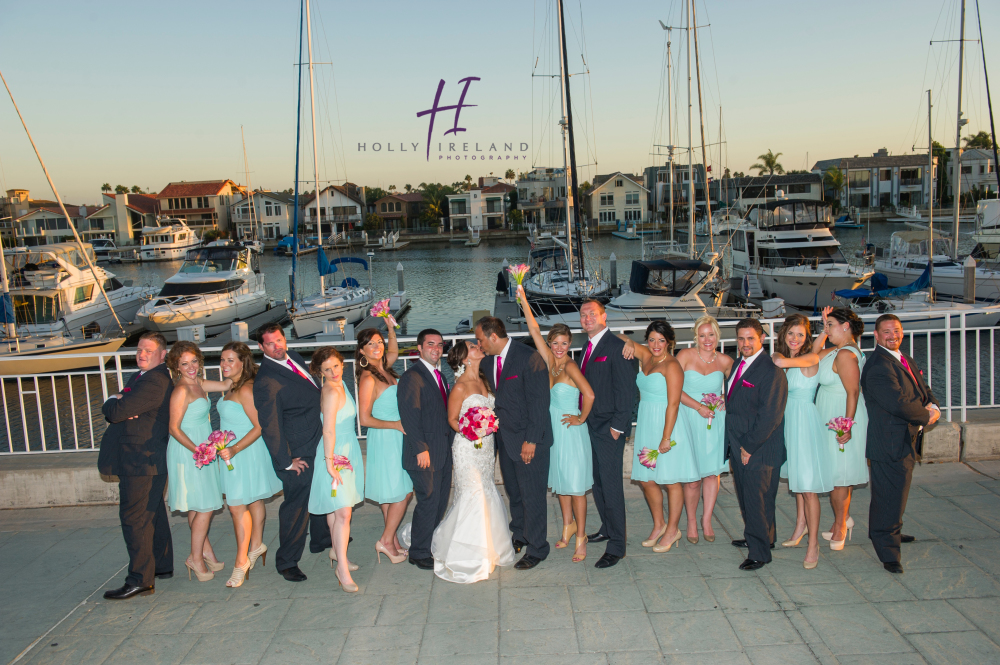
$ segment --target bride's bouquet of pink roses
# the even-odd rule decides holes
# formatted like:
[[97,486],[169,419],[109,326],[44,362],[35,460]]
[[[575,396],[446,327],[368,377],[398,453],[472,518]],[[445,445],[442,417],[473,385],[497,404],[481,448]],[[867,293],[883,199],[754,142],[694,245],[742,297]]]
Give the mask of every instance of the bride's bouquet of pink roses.
[[724,398],[718,394],[712,393],[704,393],[700,403],[704,405],[711,410],[712,414],[708,419],[708,424],[707,429],[711,431],[712,420],[717,409],[724,406]]
[[[331,458],[333,469],[339,472],[345,470],[354,471],[353,467],[349,459],[346,456],[334,454]],[[332,482],[331,497],[336,497],[338,484],[337,480],[334,478]]]
[[400,326],[391,314],[391,312],[388,299],[384,299],[375,304],[370,311],[370,315],[374,317],[387,318],[387,325],[397,329],[401,327]]
[[482,439],[487,436],[498,431],[499,422],[493,410],[484,406],[474,406],[466,410],[459,420],[460,433],[469,440],[474,442],[474,446],[477,450],[482,448]]
[[[830,420],[827,424],[827,428],[834,431],[838,437],[842,437],[845,434],[850,431],[854,423],[853,419],[846,417],[837,417]],[[838,443],[840,452],[845,452],[845,444],[842,443]]]

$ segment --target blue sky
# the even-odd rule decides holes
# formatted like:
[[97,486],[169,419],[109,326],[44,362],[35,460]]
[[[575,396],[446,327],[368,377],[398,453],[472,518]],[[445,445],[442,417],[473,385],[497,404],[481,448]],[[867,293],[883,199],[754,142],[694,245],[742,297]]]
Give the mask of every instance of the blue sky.
[[[266,2],[8,2],[0,26],[0,64],[65,200],[75,203],[97,202],[101,183],[136,185],[158,192],[168,181],[229,178],[246,183],[239,129],[244,127],[252,185],[281,190],[293,184],[299,3],[286,0]],[[504,4],[438,1],[353,3],[313,0],[314,60],[334,63],[316,67],[320,179],[382,186],[442,182],[537,166],[561,166],[557,89],[551,80],[531,75],[555,73],[554,0],[518,0]],[[930,39],[957,39],[958,0],[843,1],[839,2],[697,0],[699,30],[708,144],[719,142],[719,109],[722,105],[725,146],[712,146],[709,161],[743,172],[768,148],[781,153],[785,169],[808,168],[818,159],[870,153],[884,146],[895,154],[926,146],[926,88],[935,91],[935,140],[953,145],[957,78],[957,43],[929,46]],[[667,141],[656,133],[665,36],[658,23],[683,25],[680,1],[613,3],[579,0],[567,4],[570,71],[581,72],[585,53],[590,75],[572,77],[578,158],[584,179],[596,173],[639,170],[653,163],[650,145]],[[425,159],[427,120],[415,114],[430,107],[439,79],[446,81],[441,104],[457,102],[458,79],[480,76],[470,87],[460,124],[468,130],[457,139],[441,136],[454,122],[450,112],[438,116],[432,141],[470,142],[470,159],[476,146],[529,143],[528,159],[477,162]],[[48,188],[8,99],[0,102],[0,187],[29,187],[36,198],[48,197]],[[965,107],[970,130],[989,129],[979,47],[974,41],[966,48]],[[994,98],[1000,89],[1000,3],[986,1],[981,6]],[[672,40],[679,94],[676,145],[687,145],[684,33],[674,30]],[[312,180],[307,87],[304,88],[302,180]],[[966,39],[978,39],[974,2],[969,1]],[[694,143],[699,143],[696,105]]]

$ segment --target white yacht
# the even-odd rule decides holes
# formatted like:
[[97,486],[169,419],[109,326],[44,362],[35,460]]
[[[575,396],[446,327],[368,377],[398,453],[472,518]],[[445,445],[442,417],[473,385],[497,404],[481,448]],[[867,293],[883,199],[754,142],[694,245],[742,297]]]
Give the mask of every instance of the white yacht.
[[327,262],[324,250],[318,250],[317,255],[317,262],[320,267],[320,291],[295,303],[291,313],[291,321],[297,337],[304,338],[323,333],[326,322],[343,319],[345,324],[356,324],[365,319],[374,303],[374,289],[370,286],[362,286],[354,277],[345,277],[337,287],[332,275],[338,271],[338,265],[349,264],[360,264],[367,272],[370,268],[366,260],[353,257],[339,257]]
[[1000,256],[1000,199],[991,199],[987,200],[981,200],[977,203],[976,226],[972,238],[977,247],[972,251],[972,256],[978,260],[987,260],[996,263]]
[[581,256],[575,247],[573,251],[575,279],[570,280],[567,263],[568,248],[562,240],[544,234],[536,239],[529,254],[529,266],[531,270],[523,285],[528,300],[537,314],[550,314],[562,312],[575,312],[586,299],[596,299],[606,303],[611,297],[611,287],[607,282],[585,268],[581,278],[579,270]]
[[155,287],[135,287],[129,279],[121,283],[113,273],[95,265],[96,276],[91,272],[81,251],[87,252],[92,262],[96,263],[93,247],[88,243],[82,244],[83,250],[75,243],[57,243],[53,244],[4,250],[4,259],[8,265],[9,287],[19,334],[34,335],[68,334],[89,336],[97,332],[119,332],[112,311],[97,285],[99,278],[122,324],[132,321],[145,298],[155,293]]
[[198,247],[201,243],[194,230],[190,229],[184,220],[169,218],[158,218],[156,227],[143,227],[142,232],[140,257],[141,261],[164,261],[184,259],[188,250]]
[[832,294],[835,290],[855,289],[871,276],[872,270],[852,266],[842,254],[839,243],[829,229],[832,217],[829,204],[814,200],[780,198],[751,209],[746,222],[735,231],[732,240],[732,284],[742,298],[749,300],[780,298],[790,305],[800,309],[817,310],[825,306],[837,304]]
[[[928,232],[918,230],[893,232],[889,248],[876,248],[874,268],[886,276],[890,287],[900,287],[911,283],[923,272],[928,263]],[[948,298],[964,298],[964,271],[962,262],[951,259],[952,240],[935,232],[933,242],[933,271],[932,284],[938,296]],[[975,295],[977,301],[1000,302],[1000,271],[977,266],[975,273]]]
[[235,321],[243,320],[266,311],[272,304],[266,293],[264,275],[260,272],[258,255],[250,248],[232,245],[225,241],[219,241],[207,247],[188,250],[184,262],[177,273],[166,280],[159,294],[150,298],[137,314],[137,321],[147,329],[161,332],[171,341],[176,339],[178,327],[204,324],[206,335],[216,334],[226,329]]

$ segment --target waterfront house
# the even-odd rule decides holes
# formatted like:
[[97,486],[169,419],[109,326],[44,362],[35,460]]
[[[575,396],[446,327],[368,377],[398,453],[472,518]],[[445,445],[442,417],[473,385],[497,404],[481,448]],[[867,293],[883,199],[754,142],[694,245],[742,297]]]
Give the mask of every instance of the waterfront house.
[[554,168],[538,167],[529,172],[521,174],[516,184],[517,194],[517,207],[524,215],[524,222],[541,227],[565,226],[565,209],[566,185],[565,168]]
[[114,240],[118,247],[139,244],[143,227],[155,226],[157,203],[155,196],[140,194],[120,194],[102,193],[102,206],[88,216],[83,227],[78,229],[85,240],[97,238],[108,238]]
[[230,206],[230,219],[233,238],[253,237],[253,224],[258,225],[258,231],[261,240],[267,241],[280,239],[290,233],[294,208],[294,195],[281,192],[274,192],[266,190],[257,190],[251,195],[244,195]]
[[452,229],[456,230],[477,229],[501,229],[507,227],[511,193],[517,189],[512,185],[501,183],[494,177],[479,177],[480,186],[463,192],[447,196]]
[[[15,231],[21,244],[25,246],[34,246],[76,241],[67,219],[56,203],[50,206],[36,208],[15,220]],[[66,204],[65,207],[77,229],[80,230],[84,227],[87,217],[98,210],[99,206],[71,205]],[[81,230],[81,237],[86,241],[87,237]]]
[[303,226],[303,233],[309,236],[317,236],[328,239],[337,234],[360,228],[363,222],[364,198],[364,190],[356,185],[348,182],[343,185],[331,185],[320,191],[318,220],[321,230],[317,226],[317,205],[314,201],[315,197],[311,194],[300,196],[300,204],[304,213],[300,218],[300,222]]
[[831,166],[840,170],[847,185],[840,192],[839,199],[842,206],[863,209],[890,209],[896,206],[926,206],[936,174],[928,174],[928,156],[919,154],[911,155],[891,155],[884,147],[870,157],[855,157],[823,160],[816,162],[811,172],[822,176]]
[[0,197],[0,235],[5,246],[10,246],[22,243],[18,239],[22,234],[18,232],[17,220],[32,211],[44,207],[59,207],[55,201],[43,200],[31,200],[30,191],[26,189],[14,188],[6,190],[4,197]]
[[376,214],[383,220],[385,230],[401,230],[420,226],[419,218],[427,206],[421,193],[415,192],[399,193],[390,194],[379,199],[375,202]]
[[[974,190],[979,194],[979,198],[991,198],[997,195],[997,181],[995,170],[994,154],[992,150],[976,149],[970,149],[962,152],[961,157],[961,192],[963,196],[970,194]],[[952,159],[948,164],[948,196],[954,196],[954,164]]]
[[[673,191],[674,215],[679,216],[687,215],[686,209],[690,191],[691,170],[688,165],[674,162],[672,180],[669,165],[647,167],[643,173],[643,183],[646,190],[646,200],[647,218],[651,220],[667,220],[669,215],[671,182]],[[705,169],[703,164],[698,163],[693,166],[696,207],[703,208],[705,204]]]
[[593,186],[588,193],[589,200],[590,222],[600,226],[626,226],[648,221],[648,199],[649,189],[640,184],[638,176],[617,172],[609,175],[596,175],[593,180]]
[[156,197],[160,216],[182,219],[200,235],[209,229],[224,230],[229,229],[230,215],[230,205],[246,193],[246,188],[227,179],[223,180],[170,182]]

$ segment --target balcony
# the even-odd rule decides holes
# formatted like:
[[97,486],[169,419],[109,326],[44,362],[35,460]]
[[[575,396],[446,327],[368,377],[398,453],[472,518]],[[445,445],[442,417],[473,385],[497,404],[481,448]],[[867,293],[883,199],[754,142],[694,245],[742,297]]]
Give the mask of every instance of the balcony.
[[914,178],[899,178],[899,187],[914,186],[921,186],[923,183],[923,179],[919,177]]

